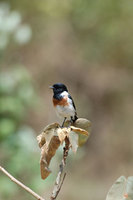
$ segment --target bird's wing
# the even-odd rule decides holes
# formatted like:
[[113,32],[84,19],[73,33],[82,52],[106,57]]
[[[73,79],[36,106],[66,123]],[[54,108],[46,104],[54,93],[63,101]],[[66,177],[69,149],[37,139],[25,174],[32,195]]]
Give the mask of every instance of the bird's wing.
[[76,112],[76,107],[72,98],[70,94],[68,94],[68,99],[69,97],[72,101],[72,104]]

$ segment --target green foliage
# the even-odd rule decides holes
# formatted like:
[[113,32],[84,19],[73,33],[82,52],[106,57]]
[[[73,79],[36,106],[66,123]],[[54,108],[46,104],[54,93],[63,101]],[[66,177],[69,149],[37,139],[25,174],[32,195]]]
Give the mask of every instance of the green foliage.
[[[25,1],[19,4],[14,0],[14,4],[21,9],[27,10],[24,12],[36,13],[35,20],[39,18],[39,21],[41,28],[46,26],[47,24],[56,23],[65,24],[66,27],[71,30],[69,39],[72,43],[76,43],[78,50],[83,58],[92,62],[111,62],[115,63],[121,66],[124,62],[128,67],[132,67],[133,63],[132,55],[133,53],[133,49],[131,48],[131,44],[133,41],[132,37],[133,33],[132,21],[133,15],[133,2],[129,0],[125,1],[123,0],[119,1],[109,0],[108,1],[104,0],[100,1],[93,0],[87,0],[81,1],[81,0],[56,1],[39,1],[41,2],[33,1],[32,8],[29,2]],[[36,25],[35,27],[35,33],[36,31]]]
[[[37,99],[34,89],[32,80],[27,70],[22,66],[16,66],[7,71],[3,70],[0,75],[0,141],[1,147],[0,149],[2,153],[0,157],[2,157],[2,161],[15,176],[19,174],[23,175],[25,167],[29,177],[36,171],[38,164],[38,160],[35,161],[34,156],[36,152],[37,155],[37,148],[36,144],[34,131],[28,126],[23,124],[22,122],[27,115],[28,110],[34,107]],[[1,190],[2,198],[6,197],[7,200],[11,194],[12,196],[15,190],[16,192],[16,185],[11,184],[5,177],[0,178],[0,184],[2,185]],[[29,165],[27,165],[27,160],[31,160]],[[11,188],[9,190],[5,188]],[[32,180],[30,178],[29,182]],[[3,184],[7,182],[10,183]]]
[[30,40],[32,33],[30,26],[25,24],[22,24],[22,18],[21,14],[17,11],[11,11],[10,9],[10,5],[7,3],[4,2],[0,3],[0,50],[4,50],[7,47],[10,42],[11,41],[15,42],[20,45],[25,44]]
[[26,115],[27,108],[33,106],[35,102],[33,100],[37,99],[36,98],[31,79],[28,73],[24,67],[16,66],[7,72],[3,71],[0,75],[0,125],[1,123],[0,130],[0,137],[5,137],[12,133],[16,132],[20,122],[23,120]]
[[0,120],[0,139],[7,137],[8,135],[14,133],[16,129],[16,124],[15,120],[5,118],[4,120],[4,118]]
[[[37,97],[36,93],[34,89],[34,84],[30,75],[28,71],[24,65],[19,64],[14,61],[10,66],[6,68],[1,65],[6,66],[6,61],[5,56],[10,46],[11,54],[13,49],[16,44],[20,46],[26,44],[30,40],[31,36],[31,30],[30,26],[24,23],[22,25],[22,18],[21,14],[17,11],[11,10],[9,3],[0,3],[0,51],[1,55],[0,60],[1,66],[2,66],[0,74],[0,153],[0,159],[6,168],[10,170],[16,177],[18,174],[23,177],[23,180],[29,178],[29,184],[32,184],[32,173],[36,172],[38,165],[38,160],[33,159],[36,153],[37,155],[37,147],[35,139],[35,134],[33,129],[29,126],[24,123],[24,121],[27,116],[29,110],[34,108],[37,102]],[[17,186],[9,181],[5,176],[1,176],[0,181],[1,188],[0,191],[0,199],[9,199],[17,194],[18,190]],[[27,163],[30,159],[30,165]],[[24,171],[26,167],[27,172]],[[38,178],[39,174],[35,177]]]

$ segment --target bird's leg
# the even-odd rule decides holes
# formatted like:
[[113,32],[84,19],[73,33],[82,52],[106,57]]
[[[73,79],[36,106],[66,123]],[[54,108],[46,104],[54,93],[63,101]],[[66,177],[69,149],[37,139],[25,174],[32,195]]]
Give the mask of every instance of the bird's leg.
[[64,124],[67,118],[65,117],[64,116],[64,120],[61,127],[63,128],[64,126]]

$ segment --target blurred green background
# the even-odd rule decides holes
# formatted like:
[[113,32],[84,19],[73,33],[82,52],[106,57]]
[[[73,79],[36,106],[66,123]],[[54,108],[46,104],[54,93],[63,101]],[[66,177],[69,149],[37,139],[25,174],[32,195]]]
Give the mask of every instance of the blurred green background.
[[[47,124],[52,122],[59,121],[52,106],[52,92],[48,89],[49,85],[58,82],[62,82],[66,84],[75,101],[77,109],[78,116],[88,118],[92,123],[92,134],[85,146],[79,149],[76,155],[70,154],[68,161],[66,178],[58,199],[69,200],[104,200],[108,190],[114,181],[121,175],[129,176],[133,174],[133,127],[133,45],[133,2],[130,0],[103,0],[99,1],[93,0],[66,0],[62,1],[56,0],[51,1],[43,0],[21,1],[11,0],[9,1],[0,1],[0,163],[4,167],[13,175],[37,192],[48,199],[52,191],[55,179],[62,153],[60,149],[51,165],[52,173],[45,181],[41,180],[39,163],[40,155],[40,151],[37,144],[36,137]],[[11,200],[19,198],[20,200],[27,199],[32,200],[33,198],[2,174],[0,174],[0,199],[5,200]]]

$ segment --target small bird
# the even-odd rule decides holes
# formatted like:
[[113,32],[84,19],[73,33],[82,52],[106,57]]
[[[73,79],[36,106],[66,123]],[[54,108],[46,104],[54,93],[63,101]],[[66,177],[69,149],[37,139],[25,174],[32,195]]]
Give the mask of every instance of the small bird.
[[68,92],[68,90],[66,86],[64,84],[60,83],[57,83],[52,86],[49,87],[52,89],[53,89],[53,94],[54,92],[53,99],[53,104],[55,108],[56,112],[59,117],[63,117],[64,119],[62,126],[63,127],[65,122],[67,118],[70,118],[72,124],[73,123],[78,119],[75,105],[73,100],[71,96]]

